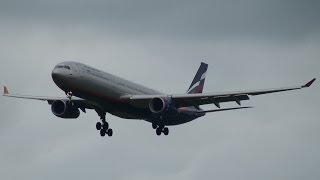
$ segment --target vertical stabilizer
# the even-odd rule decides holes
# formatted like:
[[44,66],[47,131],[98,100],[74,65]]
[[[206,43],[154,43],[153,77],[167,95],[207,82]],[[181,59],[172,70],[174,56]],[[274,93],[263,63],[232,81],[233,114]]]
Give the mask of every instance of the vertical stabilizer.
[[193,94],[202,93],[204,86],[206,75],[207,70],[208,68],[208,64],[201,62],[201,64],[191,84],[187,92],[189,94]]
[[4,85],[3,90],[4,88],[3,95],[8,95],[9,93],[9,92],[6,86],[5,87]]

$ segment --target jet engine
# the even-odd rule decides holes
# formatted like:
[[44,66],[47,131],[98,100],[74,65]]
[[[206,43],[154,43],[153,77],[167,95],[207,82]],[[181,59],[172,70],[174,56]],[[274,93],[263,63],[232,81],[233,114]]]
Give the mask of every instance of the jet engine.
[[73,105],[68,101],[62,100],[56,100],[52,103],[51,107],[52,113],[56,116],[62,118],[71,119],[75,119],[79,117],[80,113],[79,109]]
[[156,98],[152,98],[149,103],[149,107],[150,111],[154,114],[155,117],[172,117],[176,116],[179,112],[175,106],[172,102],[170,98],[154,97]]
[[162,113],[167,110],[169,106],[169,102],[165,99],[158,97],[154,97],[156,98],[151,99],[149,103],[149,108],[152,113],[158,114]]

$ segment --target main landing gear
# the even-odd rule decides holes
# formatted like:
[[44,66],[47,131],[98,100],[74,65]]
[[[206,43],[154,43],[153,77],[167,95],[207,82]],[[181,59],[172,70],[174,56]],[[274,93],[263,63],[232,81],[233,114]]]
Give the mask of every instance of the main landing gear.
[[103,113],[98,113],[100,117],[101,122],[97,122],[96,124],[96,128],[99,132],[100,130],[100,133],[101,137],[105,137],[103,136],[108,135],[110,138],[113,134],[113,131],[110,127],[109,129],[109,125],[105,118],[106,113],[105,112]]
[[159,137],[161,134],[162,133],[167,136],[169,133],[169,129],[167,127],[158,125],[154,123],[152,123],[153,130],[154,129],[156,129],[156,133]]

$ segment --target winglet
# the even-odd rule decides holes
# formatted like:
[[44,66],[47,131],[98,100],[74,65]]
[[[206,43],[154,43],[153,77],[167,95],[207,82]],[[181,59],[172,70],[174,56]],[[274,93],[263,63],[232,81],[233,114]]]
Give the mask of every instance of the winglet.
[[301,87],[305,88],[308,87],[309,87],[313,84],[316,79],[315,77],[314,79],[313,79]]
[[3,96],[4,95],[8,95],[9,93],[9,92],[6,86],[4,86]]

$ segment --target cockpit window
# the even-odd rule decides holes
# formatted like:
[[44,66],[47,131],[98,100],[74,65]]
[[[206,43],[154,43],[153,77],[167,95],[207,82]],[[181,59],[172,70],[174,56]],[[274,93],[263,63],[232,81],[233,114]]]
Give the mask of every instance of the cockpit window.
[[62,68],[71,70],[70,66],[64,65],[58,65],[57,68]]

